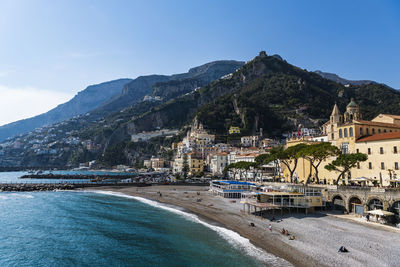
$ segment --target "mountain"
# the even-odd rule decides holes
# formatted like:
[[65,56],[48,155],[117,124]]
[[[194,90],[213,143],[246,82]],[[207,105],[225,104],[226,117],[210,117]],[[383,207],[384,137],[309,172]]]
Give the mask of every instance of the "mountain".
[[[260,54],[229,77],[218,80],[192,93],[172,99],[135,118],[121,127],[125,127],[126,135],[162,128],[178,128],[184,126],[196,116],[213,133],[224,135],[230,126],[238,126],[242,128],[243,134],[252,134],[261,127],[268,136],[280,136],[284,131],[296,129],[300,124],[307,127],[318,127],[329,118],[330,110],[336,101],[343,111],[352,96],[359,102],[365,118],[371,118],[381,112],[397,114],[400,100],[400,93],[384,85],[372,83],[360,85],[345,86],[339,83],[324,78],[319,74],[301,69],[288,63],[277,56],[267,56],[264,52]],[[115,140],[113,143],[123,140]]]
[[[260,54],[239,68],[234,68],[202,87],[204,73],[215,73],[214,78],[219,76],[216,66],[204,65],[187,73],[169,76],[153,76],[151,80],[139,80],[142,86],[137,85],[132,81],[124,86],[123,93],[127,98],[136,93],[136,99],[144,95],[152,95],[149,101],[134,101],[124,108],[118,107],[112,112],[101,118],[91,120],[89,114],[46,128],[40,133],[33,132],[3,144],[0,153],[7,155],[0,159],[0,165],[15,166],[31,163],[42,166],[59,166],[78,163],[96,159],[106,165],[127,164],[139,164],[144,159],[156,154],[170,158],[171,150],[166,149],[174,142],[179,141],[195,116],[209,132],[216,134],[216,139],[225,142],[237,138],[227,134],[230,125],[240,127],[242,135],[254,134],[262,127],[264,136],[280,138],[284,132],[295,130],[300,126],[318,128],[328,119],[335,102],[343,112],[351,98],[355,98],[365,119],[370,119],[380,113],[399,114],[400,92],[381,84],[371,83],[359,85],[344,85],[325,78],[314,72],[310,72],[290,64],[277,55],[269,56],[264,52]],[[152,138],[145,142],[131,142],[131,135],[139,134],[152,135],[151,131],[160,129],[180,129],[180,134],[173,137],[160,137]],[[118,95],[104,105],[108,105],[122,97]],[[42,136],[49,137],[45,142],[41,142]]]
[[341,77],[336,74],[333,73],[323,72],[319,70],[315,71],[315,72],[324,78],[344,85],[350,84],[351,85],[361,85],[371,84],[376,84],[378,83],[370,80],[348,80]]
[[116,111],[133,105],[147,95],[160,96],[164,98],[170,98],[178,95],[183,92],[186,93],[191,91],[197,87],[206,85],[212,81],[232,72],[241,67],[245,63],[243,62],[230,60],[221,60],[208,63],[191,69],[186,73],[170,75],[155,75],[141,76],[125,85],[122,94],[115,97],[94,111],[95,113],[104,116]]
[[[223,60],[208,63],[191,69],[186,73],[171,75],[155,75],[141,76],[120,86],[121,93],[113,96],[85,114],[68,119],[36,130],[9,140],[0,145],[0,166],[18,166],[22,165],[37,166],[64,166],[68,163],[73,163],[95,159],[104,147],[108,147],[111,141],[115,139],[119,140],[126,137],[126,132],[118,130],[122,124],[139,116],[168,101],[172,97],[193,92],[197,88],[234,72],[244,64],[244,62]],[[83,148],[83,144],[88,144],[94,152]]]
[[2,141],[13,136],[26,133],[44,125],[48,125],[59,122],[90,111],[98,107],[111,98],[121,93],[123,86],[127,83],[131,81],[131,79],[119,79],[111,81],[89,86],[85,89],[76,95],[69,101],[63,104],[58,105],[57,107],[43,114],[30,118],[17,121],[0,127],[0,141]]

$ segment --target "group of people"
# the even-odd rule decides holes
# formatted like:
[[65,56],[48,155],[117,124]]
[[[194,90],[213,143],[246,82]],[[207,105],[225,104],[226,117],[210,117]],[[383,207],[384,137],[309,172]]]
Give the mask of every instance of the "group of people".
[[[283,228],[282,227],[281,234],[282,234],[286,236],[289,236],[289,240],[295,240],[295,236],[294,235],[290,235],[290,234],[287,229]],[[269,224],[268,228],[271,233],[272,231],[272,226],[273,225]]]
[[289,236],[289,240],[295,240],[295,236],[294,235],[290,235],[290,234],[287,229],[283,228],[282,227],[281,234],[282,234],[286,236]]

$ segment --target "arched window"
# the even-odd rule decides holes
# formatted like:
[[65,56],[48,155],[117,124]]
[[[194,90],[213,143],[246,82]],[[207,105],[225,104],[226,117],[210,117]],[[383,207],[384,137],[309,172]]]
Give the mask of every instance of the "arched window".
[[375,134],[375,128],[372,128],[372,134]]
[[353,134],[353,129],[351,126],[349,129],[349,136],[352,137],[353,137],[354,133]]
[[342,138],[343,136],[342,129],[339,129],[339,138]]
[[366,131],[366,135],[369,135],[369,128],[367,128]]
[[360,128],[360,135],[363,135],[363,128]]
[[385,128],[384,131],[385,134],[387,132]]
[[381,129],[378,129],[378,133],[381,133]]
[[344,136],[345,138],[348,137],[348,131],[346,127],[344,130]]

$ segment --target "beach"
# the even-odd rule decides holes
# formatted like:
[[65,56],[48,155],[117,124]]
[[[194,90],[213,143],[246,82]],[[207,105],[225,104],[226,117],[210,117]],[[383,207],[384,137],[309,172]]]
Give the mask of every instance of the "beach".
[[[162,185],[164,186],[136,187],[106,187],[94,188],[90,190],[110,191],[132,196],[137,196],[182,208],[197,215],[203,220],[219,225],[236,232],[242,236],[249,239],[252,244],[266,251],[286,260],[295,266],[397,266],[400,261],[400,244],[399,240],[400,234],[396,229],[392,230],[375,224],[366,225],[340,216],[328,216],[322,213],[310,214],[306,216],[302,213],[281,216],[275,215],[275,219],[282,219],[281,222],[272,222],[268,219],[248,214],[243,212],[243,207],[237,199],[235,204],[228,199],[212,196],[208,191],[208,187]],[[282,228],[287,229],[291,235],[295,235],[295,240],[291,240],[280,232]],[[338,253],[338,249],[343,245],[350,251],[347,253]],[[272,227],[272,232],[267,229],[270,223]],[[251,227],[249,223],[253,223],[256,227]]]

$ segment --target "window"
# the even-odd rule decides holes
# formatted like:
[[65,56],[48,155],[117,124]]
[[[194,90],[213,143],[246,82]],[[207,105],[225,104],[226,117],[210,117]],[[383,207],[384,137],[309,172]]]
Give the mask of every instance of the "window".
[[398,162],[395,162],[394,164],[394,168],[395,170],[399,170],[399,167]]
[[378,133],[381,133],[381,129],[378,129]]
[[359,153],[359,149],[356,149],[356,153]]
[[384,131],[385,134],[387,132],[385,128]]
[[372,128],[372,134],[375,134],[375,128]]
[[361,163],[357,162],[357,169],[360,169],[360,164]]
[[363,135],[363,128],[360,128],[360,135]]
[[384,154],[383,147],[380,147],[380,154]]
[[341,150],[343,154],[348,154],[349,151],[348,148],[349,143],[345,142],[347,143],[342,143],[341,146]]
[[342,138],[343,137],[342,130],[343,129],[339,129],[339,138]]
[[366,135],[369,135],[369,128],[367,128],[366,131]]
[[384,162],[381,162],[381,169],[384,170],[385,169],[385,165]]
[[372,163],[370,161],[368,164],[368,168],[371,169],[372,169]]
[[348,137],[348,131],[346,127],[344,130],[344,136],[345,138]]
[[352,137],[353,137],[354,133],[353,132],[353,128],[349,128],[349,136]]
[[394,146],[393,149],[393,153],[395,154],[399,153],[397,151],[397,146]]
[[368,155],[371,155],[371,148],[368,148]]
[[334,134],[332,132],[331,137],[331,139],[334,140]]

